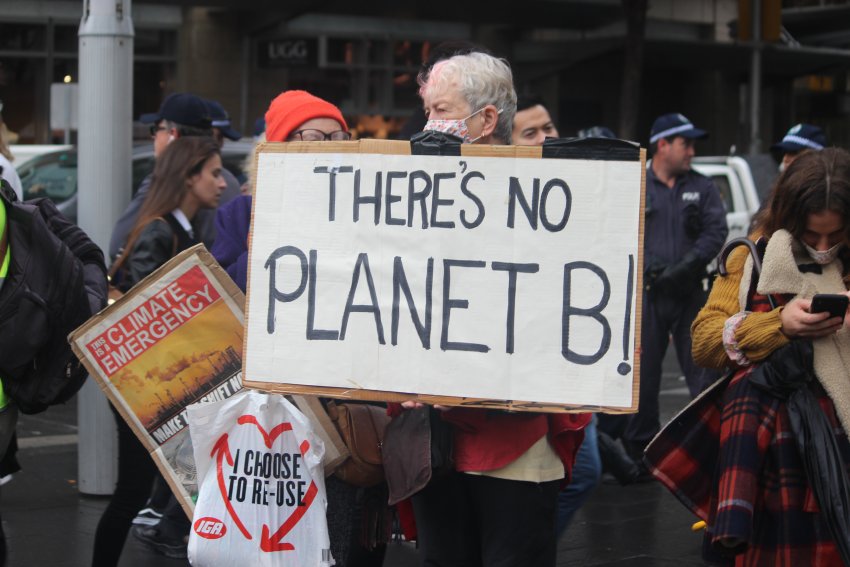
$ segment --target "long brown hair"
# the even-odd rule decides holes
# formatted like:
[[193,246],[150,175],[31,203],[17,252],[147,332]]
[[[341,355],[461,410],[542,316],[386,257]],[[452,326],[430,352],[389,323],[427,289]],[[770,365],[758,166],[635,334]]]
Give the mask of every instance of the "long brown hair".
[[124,257],[128,255],[142,231],[149,223],[179,207],[189,189],[188,180],[194,175],[200,173],[207,161],[220,152],[218,144],[210,137],[187,136],[178,138],[170,143],[166,147],[156,160],[150,189],[144,200],[136,223],[130,233],[125,249]]
[[799,241],[802,237],[811,214],[828,210],[841,215],[845,246],[837,253],[842,262],[845,284],[850,280],[850,153],[840,148],[828,148],[821,151],[806,151],[801,153],[780,176],[769,197],[767,205],[756,220],[754,235],[769,238],[777,230],[786,229]]
[[768,238],[779,229],[787,229],[795,238],[800,239],[806,228],[809,215],[827,210],[834,212],[842,216],[845,242],[850,244],[850,153],[840,148],[828,148],[821,151],[809,151],[802,153],[790,164],[777,181],[769,198],[768,204],[757,223],[761,233]]

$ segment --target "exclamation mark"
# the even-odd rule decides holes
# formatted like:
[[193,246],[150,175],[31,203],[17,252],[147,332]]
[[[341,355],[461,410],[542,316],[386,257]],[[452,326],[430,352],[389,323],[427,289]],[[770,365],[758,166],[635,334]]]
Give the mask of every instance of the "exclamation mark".
[[617,370],[620,375],[624,376],[631,372],[632,368],[628,362],[629,358],[629,351],[631,323],[631,316],[633,292],[634,272],[634,256],[629,254],[629,265],[627,281],[627,290],[625,316],[623,331],[623,341],[622,345],[624,361],[618,365]]

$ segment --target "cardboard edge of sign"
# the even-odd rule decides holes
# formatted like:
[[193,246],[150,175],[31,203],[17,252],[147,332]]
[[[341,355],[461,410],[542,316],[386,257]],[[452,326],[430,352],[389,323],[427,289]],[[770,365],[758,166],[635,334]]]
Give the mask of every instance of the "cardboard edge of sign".
[[[385,402],[416,401],[424,404],[533,412],[564,413],[600,412],[611,414],[628,414],[637,412],[640,387],[640,350],[644,252],[643,248],[646,189],[646,148],[640,148],[639,157],[641,174],[640,189],[640,207],[638,211],[639,241],[637,258],[635,312],[631,314],[635,319],[635,343],[632,360],[639,362],[633,365],[633,374],[631,404],[627,407],[588,405],[577,405],[432,395],[371,390],[275,383],[249,379],[243,358],[243,387],[288,395],[317,396],[344,399]],[[255,180],[261,153],[333,153],[358,154],[412,155],[409,141],[396,140],[362,139],[354,141],[336,142],[264,142],[257,145],[254,162]],[[542,146],[523,146],[462,144],[461,155],[465,157],[531,158],[543,158]],[[252,201],[251,226],[253,225],[256,200]],[[253,241],[253,229],[249,235],[249,254]],[[247,352],[247,333],[245,333],[243,352]],[[245,311],[245,325],[247,329],[249,313]],[[249,261],[247,279],[251,278]],[[250,300],[250,288],[246,295]]]

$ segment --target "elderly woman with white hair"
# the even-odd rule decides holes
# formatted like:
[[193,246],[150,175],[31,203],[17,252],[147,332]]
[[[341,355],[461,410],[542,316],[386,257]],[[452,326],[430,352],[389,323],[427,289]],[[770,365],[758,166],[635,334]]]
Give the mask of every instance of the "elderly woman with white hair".
[[[437,447],[451,455],[452,464],[433,476],[429,483],[411,498],[424,566],[494,566],[505,567],[554,566],[556,555],[555,521],[557,497],[561,483],[568,479],[576,451],[583,438],[583,428],[591,418],[586,414],[541,414],[470,408],[438,408],[435,428],[448,430],[452,448]],[[419,77],[420,91],[428,121],[424,129],[456,135],[466,143],[505,145],[510,142],[517,101],[511,72],[506,60],[476,52],[440,61]],[[441,435],[432,431],[432,465],[435,448]],[[406,402],[400,406],[409,410],[422,407],[418,402]],[[412,452],[418,449],[411,441],[405,449]],[[390,408],[398,416],[402,411]]]
[[455,56],[437,63],[429,70],[419,75],[420,91],[428,121],[423,130],[434,130],[459,136],[465,143],[504,144],[510,143],[517,98],[513,85],[511,71],[506,61],[480,52]]

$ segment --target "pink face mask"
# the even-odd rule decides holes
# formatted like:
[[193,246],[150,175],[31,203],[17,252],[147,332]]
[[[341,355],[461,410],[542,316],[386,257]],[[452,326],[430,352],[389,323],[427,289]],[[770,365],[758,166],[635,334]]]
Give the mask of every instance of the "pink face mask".
[[423,131],[436,131],[460,137],[464,143],[475,143],[481,136],[474,139],[470,139],[469,129],[465,121],[481,112],[483,108],[462,119],[454,119],[428,120],[424,126]]

